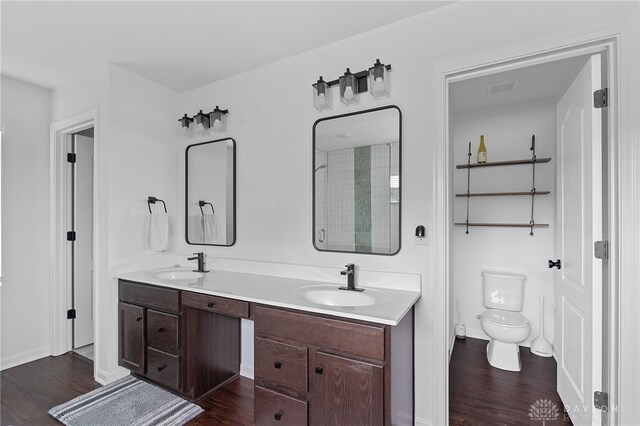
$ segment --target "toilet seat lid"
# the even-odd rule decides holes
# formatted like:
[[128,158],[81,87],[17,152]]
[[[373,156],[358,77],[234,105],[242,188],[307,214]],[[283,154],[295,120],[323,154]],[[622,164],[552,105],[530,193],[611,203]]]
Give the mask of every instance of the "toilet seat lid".
[[492,309],[488,309],[481,315],[484,319],[490,322],[505,326],[521,327],[529,324],[527,318],[520,314],[515,312],[502,310]]

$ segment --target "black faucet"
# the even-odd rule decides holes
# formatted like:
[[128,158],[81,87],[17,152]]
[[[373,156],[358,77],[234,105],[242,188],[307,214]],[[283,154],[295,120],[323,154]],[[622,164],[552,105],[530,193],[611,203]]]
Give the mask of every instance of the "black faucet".
[[341,275],[347,275],[347,287],[339,287],[339,290],[346,290],[362,292],[365,289],[359,289],[355,288],[355,264],[352,263],[345,265],[347,269],[340,272]]
[[188,260],[197,260],[198,264],[197,269],[192,271],[197,272],[205,273],[210,271],[206,270],[205,269],[206,265],[204,252],[200,252],[196,253],[193,253],[197,256],[193,257],[189,257]]

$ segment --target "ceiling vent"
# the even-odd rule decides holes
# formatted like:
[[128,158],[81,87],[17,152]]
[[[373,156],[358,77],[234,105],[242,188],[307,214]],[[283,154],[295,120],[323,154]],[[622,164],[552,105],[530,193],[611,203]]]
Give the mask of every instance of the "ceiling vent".
[[497,94],[511,92],[515,91],[516,85],[517,85],[517,81],[513,81],[511,82],[507,82],[499,83],[488,85],[488,94]]

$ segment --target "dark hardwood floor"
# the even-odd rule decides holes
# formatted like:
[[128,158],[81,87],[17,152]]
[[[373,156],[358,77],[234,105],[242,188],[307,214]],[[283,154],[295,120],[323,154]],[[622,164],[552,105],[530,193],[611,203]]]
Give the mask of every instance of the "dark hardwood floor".
[[[83,357],[70,353],[55,357],[48,357],[0,372],[0,425],[9,426],[61,424],[46,413],[49,409],[101,386],[93,380],[93,365]],[[198,403],[205,411],[187,424],[189,425],[235,425],[246,426],[253,425],[253,380],[240,377],[218,390],[201,399]]]
[[488,362],[486,356],[487,341],[468,338],[464,340],[456,340],[449,368],[450,389],[449,393],[450,425],[513,425],[520,424],[525,425],[542,424],[542,418],[535,421],[529,417],[531,406],[540,400],[548,400],[555,404],[559,413],[557,420],[553,421],[548,420],[544,423],[548,425],[572,424],[563,411],[563,405],[556,391],[556,363],[554,358],[544,358],[533,355],[528,348],[520,347],[522,367],[521,372],[511,372],[492,367]]

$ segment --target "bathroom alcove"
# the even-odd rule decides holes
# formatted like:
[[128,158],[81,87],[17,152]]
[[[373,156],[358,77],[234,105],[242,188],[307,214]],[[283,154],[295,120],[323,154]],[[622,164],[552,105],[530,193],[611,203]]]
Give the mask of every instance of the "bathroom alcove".
[[[450,220],[450,242],[449,333],[452,351],[454,342],[454,326],[459,321],[466,325],[466,336],[488,340],[488,336],[483,332],[477,315],[483,312],[481,271],[486,270],[498,270],[521,273],[527,276],[522,314],[528,319],[531,327],[530,336],[520,345],[528,347],[540,333],[539,296],[545,297],[544,335],[552,344],[554,337],[554,270],[549,269],[547,263],[554,255],[556,204],[556,105],[586,61],[587,57],[570,58],[459,81],[450,85],[450,157],[449,172],[453,183],[450,198],[452,216]],[[537,191],[550,191],[549,195],[535,196],[534,213],[535,222],[549,224],[549,227],[535,228],[532,236],[528,227],[472,227],[456,226],[452,223],[466,222],[467,198],[454,195],[467,192],[467,169],[457,169],[455,164],[467,164],[468,143],[471,142],[471,164],[476,162],[480,136],[484,134],[489,162],[531,158],[531,138],[535,135],[537,158],[550,157],[550,162],[536,165],[535,187]],[[469,222],[490,223],[529,223],[531,215],[531,196],[527,195],[469,197]],[[499,167],[484,167],[471,169],[469,192],[529,192],[532,187],[532,168],[530,164]],[[460,320],[457,316],[456,299],[460,304]]]

